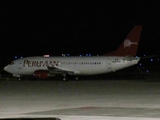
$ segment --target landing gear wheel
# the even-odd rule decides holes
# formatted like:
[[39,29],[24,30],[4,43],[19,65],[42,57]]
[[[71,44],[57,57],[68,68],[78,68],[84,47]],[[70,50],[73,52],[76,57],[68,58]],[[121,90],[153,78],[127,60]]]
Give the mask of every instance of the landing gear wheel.
[[77,77],[75,77],[75,80],[78,81],[80,79]]
[[63,81],[66,81],[66,77],[63,77]]
[[63,81],[66,81],[66,74],[63,74]]

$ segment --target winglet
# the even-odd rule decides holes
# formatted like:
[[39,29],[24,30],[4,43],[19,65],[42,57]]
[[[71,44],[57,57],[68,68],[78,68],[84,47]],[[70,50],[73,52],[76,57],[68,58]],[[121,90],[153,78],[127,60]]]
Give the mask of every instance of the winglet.
[[128,35],[123,42],[116,51],[115,51],[105,54],[105,56],[134,56],[132,57],[136,56],[137,51],[140,37],[142,28],[142,25],[138,25],[134,26],[134,27]]

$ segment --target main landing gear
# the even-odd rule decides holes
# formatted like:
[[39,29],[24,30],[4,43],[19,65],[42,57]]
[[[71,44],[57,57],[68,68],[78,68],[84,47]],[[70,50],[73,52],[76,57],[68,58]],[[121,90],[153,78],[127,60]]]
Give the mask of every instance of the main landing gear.
[[[63,74],[62,76],[63,76],[62,80],[65,81],[69,80],[68,79],[67,74]],[[74,76],[74,80],[78,81],[79,79],[77,75],[75,78]],[[71,75],[70,77],[72,78]]]
[[75,77],[75,80],[78,81],[80,79],[77,77]]
[[66,82],[66,74],[61,75],[64,77],[62,78],[64,82],[65,80]]

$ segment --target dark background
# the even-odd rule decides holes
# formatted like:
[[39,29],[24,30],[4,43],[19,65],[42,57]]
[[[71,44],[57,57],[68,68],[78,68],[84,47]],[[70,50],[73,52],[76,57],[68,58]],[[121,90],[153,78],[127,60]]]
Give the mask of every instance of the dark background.
[[80,54],[85,54],[89,53],[93,55],[102,54],[115,50],[123,41],[134,25],[138,24],[143,25],[142,33],[137,55],[139,56],[143,56],[143,54],[152,55],[159,54],[160,26],[160,5],[158,0],[147,1],[143,0],[132,1],[126,0],[117,1],[111,0],[90,0],[86,1],[68,0],[49,0],[45,1],[35,0],[0,0],[0,39],[1,43],[0,48],[0,59],[6,61],[7,58],[9,61],[13,59],[15,55],[19,57],[22,56],[41,56],[45,54],[49,54],[52,56],[59,56],[63,53],[68,53],[73,56],[76,56]]

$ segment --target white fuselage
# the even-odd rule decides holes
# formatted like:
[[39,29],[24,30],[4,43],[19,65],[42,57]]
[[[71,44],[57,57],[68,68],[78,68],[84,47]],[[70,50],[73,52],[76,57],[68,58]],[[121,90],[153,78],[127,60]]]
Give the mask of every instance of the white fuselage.
[[116,56],[112,57],[102,56],[93,56],[91,57],[46,57],[48,58],[42,57],[28,57],[20,59],[18,59],[12,62],[13,63],[8,65],[3,69],[6,71],[14,75],[32,75],[35,71],[40,70],[44,70],[48,71],[48,67],[46,66],[59,68],[68,71],[73,71],[72,75],[90,75],[101,74],[110,72],[122,69],[133,65],[137,64],[140,59],[141,58],[136,58],[132,57],[132,59],[128,59],[125,57],[120,57]]

